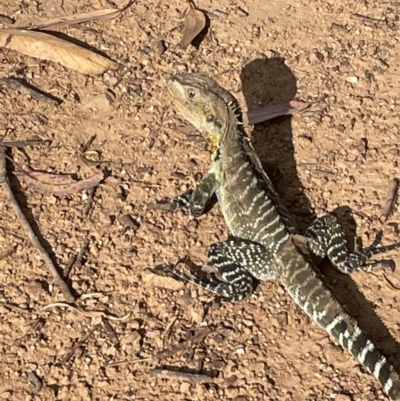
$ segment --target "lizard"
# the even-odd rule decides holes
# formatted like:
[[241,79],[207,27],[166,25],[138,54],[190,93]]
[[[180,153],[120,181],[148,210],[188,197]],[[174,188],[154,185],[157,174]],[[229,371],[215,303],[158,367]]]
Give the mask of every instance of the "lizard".
[[164,270],[177,277],[216,293],[221,300],[229,302],[241,301],[251,295],[254,289],[254,280],[279,280],[290,296],[304,312],[356,358],[381,384],[385,393],[394,401],[400,401],[400,377],[388,360],[360,328],[356,320],[350,316],[328,288],[323,284],[316,265],[327,256],[334,268],[343,273],[349,274],[356,271],[367,271],[373,268],[388,266],[383,262],[367,260],[373,255],[400,247],[400,243],[378,247],[381,239],[380,233],[369,247],[348,252],[344,232],[333,215],[329,214],[316,219],[302,236],[289,212],[280,199],[269,176],[264,170],[243,126],[241,109],[236,98],[208,75],[199,73],[174,74],[167,79],[167,89],[178,112],[203,134],[211,149],[211,165],[208,172],[194,190],[169,200],[170,210],[181,208],[187,210],[194,217],[202,216],[211,198],[216,195],[222,214],[231,234],[227,241],[214,243],[209,246],[208,258],[218,273],[204,275],[192,269],[192,276],[168,264]]

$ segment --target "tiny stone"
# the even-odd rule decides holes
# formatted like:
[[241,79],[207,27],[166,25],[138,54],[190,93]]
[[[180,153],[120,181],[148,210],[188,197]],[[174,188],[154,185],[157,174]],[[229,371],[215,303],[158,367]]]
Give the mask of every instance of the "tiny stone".
[[157,40],[154,45],[155,52],[157,56],[161,56],[166,50],[165,42],[162,40]]
[[389,66],[385,61],[381,59],[377,59],[375,62],[377,67],[379,67],[379,68],[384,70],[388,68],[389,68]]
[[351,401],[351,398],[347,395],[343,394],[339,394],[333,399],[336,401]]
[[134,232],[138,230],[140,228],[140,224],[136,221],[138,220],[133,219],[131,215],[127,214],[126,214],[119,216],[119,218],[118,219],[120,223],[121,224],[125,227],[127,227],[131,228]]
[[324,57],[320,52],[316,51],[314,52],[312,52],[309,59],[311,64],[316,64],[322,61],[323,61]]
[[233,375],[231,376],[226,379],[226,383],[229,385],[233,385],[238,379],[239,378],[235,375]]
[[254,323],[252,320],[248,319],[244,319],[242,322],[245,326],[250,327],[251,327],[255,324]]
[[237,15],[241,17],[245,17],[249,16],[249,12],[243,8],[241,7],[237,7],[236,12]]
[[196,230],[198,227],[198,222],[195,220],[190,220],[187,225],[187,230],[191,232],[196,231]]
[[347,82],[352,83],[357,83],[359,79],[357,76],[350,76],[346,78]]

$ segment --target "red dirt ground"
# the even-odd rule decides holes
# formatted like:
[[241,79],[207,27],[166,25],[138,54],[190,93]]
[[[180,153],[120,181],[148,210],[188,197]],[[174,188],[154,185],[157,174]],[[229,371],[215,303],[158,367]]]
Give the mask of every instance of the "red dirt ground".
[[[88,77],[51,62],[40,61],[9,50],[1,52],[1,76],[22,78],[63,101],[59,107],[49,106],[26,95],[0,86],[0,133],[3,141],[37,138],[50,139],[52,144],[11,151],[16,163],[53,172],[81,173],[78,156],[79,145],[95,134],[92,146],[114,177],[97,189],[90,218],[81,216],[87,201],[87,193],[64,197],[37,194],[20,180],[12,179],[16,196],[62,269],[88,238],[89,244],[82,266],[75,266],[70,273],[71,287],[82,297],[75,303],[80,309],[103,311],[127,319],[110,321],[116,336],[110,335],[101,321],[62,307],[42,308],[64,300],[1,190],[0,254],[14,244],[17,251],[0,262],[0,400],[91,400],[262,401],[315,400],[358,401],[387,400],[376,380],[302,313],[277,282],[265,282],[244,302],[212,307],[205,317],[202,303],[214,297],[201,289],[167,280],[161,289],[145,269],[161,263],[173,263],[187,254],[198,264],[205,264],[208,244],[228,237],[218,206],[195,222],[181,213],[172,214],[148,208],[148,204],[165,196],[173,196],[194,185],[194,178],[207,170],[209,155],[194,129],[177,117],[165,93],[165,77],[176,72],[199,71],[210,73],[237,96],[245,109],[294,98],[314,102],[306,112],[248,128],[260,157],[276,164],[285,175],[277,189],[303,229],[315,212],[317,216],[343,205],[352,208],[359,235],[369,244],[375,229],[384,230],[384,244],[398,240],[400,214],[397,209],[384,225],[379,220],[389,181],[400,175],[399,158],[398,90],[400,57],[398,3],[389,1],[361,2],[357,1],[297,0],[203,1],[196,5],[210,14],[210,30],[198,48],[179,49],[185,1],[137,1],[116,20],[91,22],[61,30],[66,34],[89,44],[130,69],[124,75],[111,71],[99,77]],[[349,279],[323,266],[327,281],[374,341],[400,371],[400,304],[400,272],[356,273]],[[58,15],[61,1],[1,1],[0,13],[15,18],[19,26],[37,23]],[[213,330],[203,341],[160,361],[138,361],[111,367],[111,362],[142,360],[185,339],[205,325]],[[197,384],[150,374],[156,368],[167,367],[218,375],[211,382]],[[67,14],[112,7],[106,0],[64,0],[63,8]],[[141,227],[136,231],[119,223],[119,216],[130,213]],[[28,376],[34,371],[45,385],[36,396]],[[400,264],[400,251],[384,255]],[[351,238],[352,223],[345,213],[343,220]],[[94,328],[93,332],[80,346],[75,344]],[[75,345],[75,353],[65,362],[65,357]],[[6,303],[23,309],[8,309]]]

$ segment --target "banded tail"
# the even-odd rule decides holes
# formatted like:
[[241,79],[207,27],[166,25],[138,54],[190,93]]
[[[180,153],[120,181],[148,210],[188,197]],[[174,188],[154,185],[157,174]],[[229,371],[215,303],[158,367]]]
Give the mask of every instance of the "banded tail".
[[385,393],[394,401],[400,401],[400,376],[382,353],[373,344],[359,327],[355,319],[349,316],[330,291],[325,287],[303,255],[293,251],[294,246],[291,240],[281,249],[279,278],[297,304],[306,312],[308,316],[331,335],[339,344],[350,352],[381,384]]

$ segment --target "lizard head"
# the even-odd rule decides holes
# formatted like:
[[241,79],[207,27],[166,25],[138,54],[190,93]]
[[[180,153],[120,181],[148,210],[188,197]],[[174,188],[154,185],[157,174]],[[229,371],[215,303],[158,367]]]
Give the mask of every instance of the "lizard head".
[[206,139],[213,152],[217,149],[228,127],[233,122],[235,125],[237,122],[235,113],[238,108],[238,104],[235,98],[208,75],[199,73],[188,73],[186,74],[177,74],[170,77],[167,81],[169,93],[175,106],[180,114],[201,132]]

